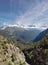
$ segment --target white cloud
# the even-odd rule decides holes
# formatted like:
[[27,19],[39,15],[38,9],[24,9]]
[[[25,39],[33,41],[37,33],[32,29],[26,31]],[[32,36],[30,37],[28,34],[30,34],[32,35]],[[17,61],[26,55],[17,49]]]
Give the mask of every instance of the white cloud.
[[[31,6],[25,13],[18,17],[16,21],[18,23],[16,24],[22,25],[35,24],[39,27],[39,26],[40,25],[44,25],[42,23],[46,22],[44,23],[46,24],[47,23],[48,24],[47,20],[48,22],[47,18],[48,18],[48,14],[47,17],[44,18],[42,19],[44,20],[40,19],[41,20],[37,19],[42,16],[42,17],[45,16],[45,12],[48,11],[48,2],[43,1],[42,3],[38,3],[33,9],[31,4]],[[39,24],[39,25],[38,25],[38,24]]]
[[[12,26],[17,26],[17,25],[21,27],[28,28],[28,25],[35,25],[35,27],[32,27],[32,28],[43,28],[43,29],[48,28],[48,1],[46,2],[46,0],[42,0],[42,2],[39,1],[39,0],[35,0],[36,2],[32,4],[32,0],[30,0],[30,2],[28,2],[27,0],[26,1],[25,0],[22,0],[21,1],[19,0],[19,5],[21,5],[20,7],[22,6],[25,9],[27,8],[27,11],[25,11],[25,13],[22,13],[20,14],[21,15],[16,17],[16,22],[12,25],[13,24],[7,23],[7,22],[4,22],[3,25],[10,26],[12,27]],[[12,7],[14,5],[15,6],[16,4],[14,4],[12,5],[12,2],[13,0],[11,0],[11,5],[9,5]],[[23,1],[24,3],[21,2]],[[14,13],[11,13],[14,14]],[[13,15],[10,15],[13,16]],[[16,16],[14,15],[14,16]],[[15,1],[15,0],[14,0]],[[31,2],[31,3],[30,3]],[[23,5],[23,6],[22,5]],[[21,11],[22,12],[22,11]]]

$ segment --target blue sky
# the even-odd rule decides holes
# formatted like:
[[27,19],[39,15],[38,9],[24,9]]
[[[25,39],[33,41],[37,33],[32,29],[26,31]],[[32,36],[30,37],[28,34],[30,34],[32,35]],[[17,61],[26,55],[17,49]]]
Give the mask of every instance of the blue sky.
[[40,27],[44,26],[48,27],[48,0],[0,0],[0,26],[4,25],[8,25],[11,24],[9,25],[14,24],[12,25],[17,24],[21,26],[22,25],[36,25],[37,27],[41,26]]

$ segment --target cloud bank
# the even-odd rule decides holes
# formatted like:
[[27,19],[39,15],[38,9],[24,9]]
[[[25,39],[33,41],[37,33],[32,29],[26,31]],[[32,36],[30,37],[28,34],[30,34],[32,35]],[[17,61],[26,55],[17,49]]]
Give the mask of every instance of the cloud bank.
[[[30,27],[35,28],[44,28],[42,29],[48,28],[48,0],[10,0],[10,13],[11,11],[10,15],[8,15],[9,20],[6,19],[3,23],[3,25],[12,26],[16,26],[16,25],[20,27],[28,28],[28,27],[32,28]],[[10,16],[10,17],[9,18],[9,16]]]
[[[33,4],[34,6],[33,8],[31,3],[31,5],[29,9],[23,14],[18,17],[16,21],[17,24],[22,25],[35,25],[39,27],[48,27],[48,1],[46,0],[42,0],[40,3],[40,0],[36,0],[36,1],[38,1]],[[35,6],[35,4],[36,4],[36,5]],[[35,0],[34,0],[34,1],[35,1]]]

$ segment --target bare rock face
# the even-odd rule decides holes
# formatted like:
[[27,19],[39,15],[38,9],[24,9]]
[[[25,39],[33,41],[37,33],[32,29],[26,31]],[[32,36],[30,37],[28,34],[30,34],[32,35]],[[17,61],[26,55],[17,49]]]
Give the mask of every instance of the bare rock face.
[[6,38],[5,38],[2,36],[0,36],[0,65],[27,65],[29,64],[25,61],[25,57],[22,51],[17,47],[13,44],[12,43],[8,43]]

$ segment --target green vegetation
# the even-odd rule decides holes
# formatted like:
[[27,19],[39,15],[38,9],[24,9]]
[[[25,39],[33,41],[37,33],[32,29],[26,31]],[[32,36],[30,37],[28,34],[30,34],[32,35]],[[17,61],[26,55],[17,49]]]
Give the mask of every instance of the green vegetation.
[[48,65],[48,35],[46,35],[46,37],[39,42],[34,44],[34,46],[33,47],[28,49],[24,49],[23,51],[26,57],[26,61],[31,65]]
[[23,52],[16,46],[15,45],[16,42],[15,41],[10,39],[11,38],[7,38],[2,35],[0,35],[0,65],[2,64],[3,65],[26,65],[25,61],[21,61],[24,60],[26,58],[21,58],[22,60],[20,60],[20,58],[21,54],[23,56],[21,53]]
[[[33,44],[29,43],[31,44],[23,44],[18,41],[10,39],[11,38],[5,38],[4,36],[4,39],[1,35],[0,38],[1,38],[0,41],[0,56],[1,60],[0,61],[0,65],[3,61],[3,63],[7,63],[2,65],[26,65],[26,63],[18,59],[17,58],[18,58],[16,54],[18,51],[18,49],[16,53],[16,47],[19,47],[22,51],[19,50],[19,54],[21,54],[23,52],[26,58],[27,63],[29,63],[31,65],[48,65],[48,35],[46,35],[45,38],[40,41],[36,43],[31,43]],[[18,60],[20,61],[18,63],[17,59]]]
[[13,63],[16,59],[16,55],[14,54],[12,54],[11,59],[12,57],[12,61]]

